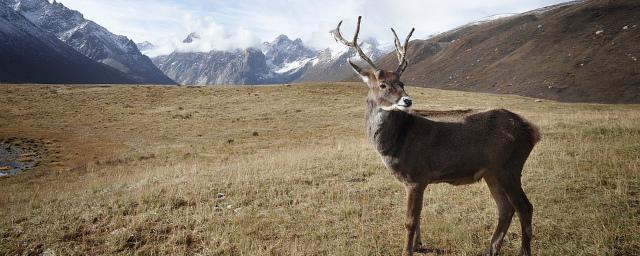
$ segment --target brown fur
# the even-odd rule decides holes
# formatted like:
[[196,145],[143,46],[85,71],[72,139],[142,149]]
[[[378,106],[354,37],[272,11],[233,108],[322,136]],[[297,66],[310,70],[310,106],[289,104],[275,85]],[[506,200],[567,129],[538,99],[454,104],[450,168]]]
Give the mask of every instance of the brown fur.
[[415,110],[408,112],[397,110],[388,111],[381,108],[395,99],[380,99],[379,95],[394,95],[398,97],[406,94],[400,86],[396,85],[393,93],[381,93],[381,88],[375,88],[372,84],[395,84],[389,81],[369,80],[371,89],[367,100],[366,121],[366,129],[368,138],[380,155],[385,165],[407,187],[407,236],[404,251],[405,255],[411,255],[414,249],[420,245],[419,223],[422,195],[428,184],[444,182],[456,185],[470,184],[484,178],[487,183],[498,206],[500,214],[498,225],[486,255],[497,255],[514,212],[520,214],[523,232],[522,255],[530,255],[531,223],[532,207],[521,187],[520,179],[523,165],[540,136],[536,127],[516,114],[504,109],[482,111],[474,110],[435,111]]
[[[488,255],[497,255],[514,213],[518,213],[521,224],[522,234],[521,255],[531,255],[530,243],[532,236],[532,219],[533,207],[527,198],[521,186],[521,175],[524,164],[533,148],[540,138],[538,130],[535,126],[516,114],[505,109],[483,110],[458,110],[446,111],[408,110],[411,100],[399,78],[406,65],[405,53],[412,31],[402,47],[394,31],[400,67],[394,72],[381,70],[368,61],[373,70],[367,71],[351,62],[348,62],[369,88],[365,113],[367,137],[379,154],[386,167],[404,184],[407,193],[406,234],[403,255],[412,255],[414,250],[421,245],[420,232],[420,218],[423,201],[424,192],[428,184],[445,182],[455,185],[462,185],[485,180],[497,205],[499,214],[498,224],[486,253]],[[357,41],[360,24],[360,16],[354,41],[350,43],[342,38],[339,32],[341,22],[337,28],[337,40],[358,50]]]

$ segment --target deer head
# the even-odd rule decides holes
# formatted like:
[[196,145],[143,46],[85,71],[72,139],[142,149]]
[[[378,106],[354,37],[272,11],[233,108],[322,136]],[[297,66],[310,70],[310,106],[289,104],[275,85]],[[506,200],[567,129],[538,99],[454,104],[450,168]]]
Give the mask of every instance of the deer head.
[[395,109],[406,110],[412,105],[412,101],[408,94],[404,91],[404,85],[399,79],[409,63],[406,58],[406,50],[410,39],[415,29],[413,28],[406,38],[404,46],[402,46],[395,30],[391,28],[395,38],[396,53],[399,61],[399,65],[395,71],[390,71],[379,69],[375,64],[363,51],[357,41],[360,29],[361,17],[359,15],[353,41],[349,42],[341,34],[340,29],[342,21],[339,22],[337,27],[332,33],[336,41],[341,43],[349,47],[354,48],[362,60],[369,64],[372,68],[367,70],[360,67],[348,59],[348,62],[353,69],[369,87],[369,99],[374,101],[378,107],[385,109]]

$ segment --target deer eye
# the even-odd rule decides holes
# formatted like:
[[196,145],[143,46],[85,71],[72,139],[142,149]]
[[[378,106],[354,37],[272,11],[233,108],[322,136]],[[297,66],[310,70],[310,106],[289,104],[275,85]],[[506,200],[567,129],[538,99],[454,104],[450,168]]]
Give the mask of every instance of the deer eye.
[[385,89],[386,87],[386,85],[385,84],[381,84],[378,86],[382,89]]

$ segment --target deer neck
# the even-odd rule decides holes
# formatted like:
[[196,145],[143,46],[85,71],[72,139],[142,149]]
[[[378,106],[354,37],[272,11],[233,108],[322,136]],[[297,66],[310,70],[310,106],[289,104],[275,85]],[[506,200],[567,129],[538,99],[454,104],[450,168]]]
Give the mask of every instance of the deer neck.
[[375,100],[367,99],[367,105],[365,115],[366,122],[365,127],[366,132],[369,142],[373,144],[377,151],[382,155],[396,155],[403,145],[406,137],[408,128],[413,124],[414,119],[410,114],[399,110],[385,110],[378,105]]
[[370,142],[372,138],[375,133],[375,129],[376,131],[380,126],[381,120],[377,117],[376,117],[378,109],[378,105],[375,101],[371,99],[367,99],[366,101],[365,118],[365,131]]

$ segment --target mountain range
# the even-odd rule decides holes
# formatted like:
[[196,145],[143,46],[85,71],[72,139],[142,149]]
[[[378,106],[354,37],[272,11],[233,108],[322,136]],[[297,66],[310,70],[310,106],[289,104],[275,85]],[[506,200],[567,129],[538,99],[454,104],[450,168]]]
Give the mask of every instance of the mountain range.
[[19,13],[40,29],[51,34],[88,58],[111,67],[125,74],[132,83],[155,84],[175,84],[175,82],[162,73],[158,68],[154,66],[150,59],[139,51],[135,43],[127,37],[113,34],[103,27],[90,20],[85,19],[81,13],[70,9],[55,1],[51,3],[47,0],[2,0],[1,5],[8,7]]
[[154,63],[167,75],[182,85],[219,85],[223,84],[230,85],[237,85],[248,84],[248,85],[269,83],[264,79],[268,73],[268,69],[266,65],[265,57],[259,50],[252,48],[243,50],[225,51],[195,52],[174,52],[165,56],[160,56],[153,59]]
[[[176,51],[168,55],[158,56],[152,59],[155,65],[171,78],[182,85],[257,84],[268,84],[298,82],[325,81],[339,81],[349,77],[351,71],[345,64],[347,58],[351,58],[356,56],[354,51],[346,47],[330,48],[318,51],[304,45],[301,39],[292,40],[285,35],[280,35],[270,42],[264,42],[258,47],[251,47],[246,49],[226,51],[192,52],[182,52]],[[384,51],[374,39],[368,39],[363,42],[363,50],[375,60],[383,55]],[[188,44],[201,40],[197,33],[190,33],[181,43]],[[153,50],[152,43],[148,43],[138,45],[144,52]]]
[[[409,84],[442,89],[514,94],[565,101],[580,101],[614,103],[640,103],[640,32],[640,0],[586,0],[568,2],[519,14],[496,15],[427,38],[412,40],[408,50],[409,66],[402,78]],[[136,43],[124,36],[116,35],[77,12],[55,1],[41,0],[0,0],[0,83],[45,83],[170,84],[197,85],[272,84],[298,82],[357,80],[346,63],[347,58],[359,59],[353,50],[340,45],[318,50],[308,47],[300,40],[281,35],[273,40],[250,48],[225,51],[193,52],[175,51],[167,55],[149,58],[143,54],[157,48],[150,42]],[[397,60],[395,54],[372,39],[364,38],[361,47],[382,68],[395,69]],[[191,44],[203,40],[195,31],[182,40],[182,44]]]

